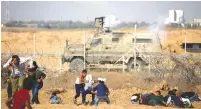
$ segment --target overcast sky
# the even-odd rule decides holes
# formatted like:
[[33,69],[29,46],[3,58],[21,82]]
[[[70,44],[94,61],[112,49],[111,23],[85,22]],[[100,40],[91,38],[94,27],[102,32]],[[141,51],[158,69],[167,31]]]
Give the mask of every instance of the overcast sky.
[[[201,18],[201,2],[197,1],[198,2],[186,2],[182,1],[178,2],[173,1],[163,2],[165,1],[157,2],[134,1],[130,1],[124,2],[125,1],[113,2],[109,2],[105,1],[101,2],[92,2],[88,1],[84,2],[85,1],[79,2],[67,1],[57,2],[49,1],[51,2],[46,1],[42,2],[36,1],[21,1],[23,2],[17,1],[13,1],[15,2],[9,2],[10,14],[10,18],[13,20],[46,20],[44,21],[51,20],[60,20],[62,15],[62,20],[85,21],[90,21],[94,20],[95,17],[99,17],[105,15],[115,15],[116,17],[122,21],[144,21],[149,22],[158,21],[156,20],[160,18],[167,17],[168,15],[168,10],[173,9],[184,10],[184,16],[187,21],[191,20],[194,18]],[[2,1],[4,2],[1,2],[1,18],[3,21],[6,17],[5,11],[6,13],[6,2]]]

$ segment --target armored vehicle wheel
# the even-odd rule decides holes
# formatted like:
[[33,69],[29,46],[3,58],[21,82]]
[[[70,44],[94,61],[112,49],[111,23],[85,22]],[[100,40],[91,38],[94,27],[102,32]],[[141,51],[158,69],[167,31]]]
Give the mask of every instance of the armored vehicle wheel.
[[70,71],[73,72],[81,72],[84,68],[84,60],[80,58],[77,58],[73,59],[70,63]]
[[[134,70],[134,60],[132,59],[128,62],[127,67],[128,72],[133,72]],[[142,70],[143,63],[139,60],[136,60],[136,70],[138,71]]]

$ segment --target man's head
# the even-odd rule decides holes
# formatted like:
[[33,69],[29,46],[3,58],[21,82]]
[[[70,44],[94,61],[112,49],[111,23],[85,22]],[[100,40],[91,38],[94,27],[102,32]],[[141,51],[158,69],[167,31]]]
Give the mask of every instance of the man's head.
[[161,92],[160,91],[156,91],[156,96],[160,96],[161,94]]
[[40,79],[42,79],[43,80],[46,76],[47,75],[43,73],[40,75]]
[[38,66],[36,62],[37,61],[33,61],[33,68],[30,68],[30,66],[28,66],[28,71],[31,72],[35,72],[37,70]]
[[82,71],[82,76],[86,76],[87,74],[87,70],[85,69],[83,70]]
[[12,58],[11,63],[17,65],[19,65],[20,61],[20,59],[18,55],[13,55]]
[[52,91],[52,96],[56,96],[57,94],[57,92],[55,90],[53,93]]
[[176,92],[171,90],[171,91],[168,92],[168,95],[173,96],[177,95],[176,94]]
[[31,90],[33,86],[33,81],[29,80],[31,79],[26,78],[25,80],[24,78],[23,84],[23,88],[29,90]]
[[99,79],[99,83],[104,83],[104,81],[100,80]]

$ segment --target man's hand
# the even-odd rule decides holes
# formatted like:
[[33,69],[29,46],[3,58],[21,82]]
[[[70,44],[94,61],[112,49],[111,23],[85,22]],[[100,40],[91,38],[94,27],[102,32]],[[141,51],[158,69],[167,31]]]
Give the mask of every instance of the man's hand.
[[13,62],[11,62],[10,61],[9,66],[12,66],[13,64]]
[[26,74],[26,78],[28,78],[28,74]]
[[6,80],[8,81],[6,82],[11,83],[11,80],[9,79]]
[[91,91],[92,94],[96,94],[95,91]]
[[41,81],[41,79],[39,79],[36,81],[40,83]]
[[98,83],[98,80],[94,80],[94,83]]
[[26,68],[27,73],[30,68],[30,65],[29,65],[27,66],[26,67]]
[[13,97],[10,97],[6,102],[6,106],[10,109],[12,109],[12,107],[10,103],[11,101],[12,103]]

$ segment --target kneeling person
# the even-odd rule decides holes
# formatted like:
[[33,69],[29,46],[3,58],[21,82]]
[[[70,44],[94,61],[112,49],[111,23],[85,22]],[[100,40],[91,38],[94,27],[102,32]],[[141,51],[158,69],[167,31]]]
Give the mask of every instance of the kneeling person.
[[94,105],[97,106],[98,106],[99,101],[102,100],[104,100],[108,103],[106,104],[110,104],[110,101],[108,97],[109,93],[109,89],[108,88],[104,83],[105,79],[99,78],[98,77],[99,83],[93,90],[94,94],[96,90],[97,92]]

